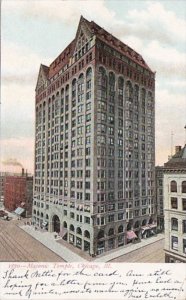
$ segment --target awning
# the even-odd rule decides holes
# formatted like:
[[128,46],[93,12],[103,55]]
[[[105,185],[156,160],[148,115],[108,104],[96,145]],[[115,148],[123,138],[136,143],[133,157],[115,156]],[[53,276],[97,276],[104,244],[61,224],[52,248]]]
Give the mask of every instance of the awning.
[[18,209],[17,207],[15,211],[14,212],[18,215],[20,215],[26,210],[20,207],[18,207]]
[[149,228],[151,228],[149,229],[157,227],[157,224],[149,224]]
[[46,221],[42,223],[42,227],[43,225],[44,227],[48,225],[48,222]]
[[142,228],[141,226],[142,234],[145,230],[149,230],[150,229],[149,226],[143,226]]
[[59,235],[62,237],[64,237],[67,232],[67,228],[63,228],[60,232]]
[[127,239],[129,240],[133,240],[131,239],[137,238],[137,236],[134,231],[127,231]]

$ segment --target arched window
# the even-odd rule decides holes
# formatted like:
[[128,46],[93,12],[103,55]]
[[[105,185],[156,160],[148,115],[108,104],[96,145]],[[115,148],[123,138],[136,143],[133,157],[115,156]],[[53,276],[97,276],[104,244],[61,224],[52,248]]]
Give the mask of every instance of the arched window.
[[118,82],[118,93],[119,95],[123,95],[124,81],[125,80],[121,77],[119,77]]
[[120,225],[118,228],[118,233],[122,233],[123,231],[123,225]]
[[63,223],[63,227],[66,228],[67,228],[67,222],[65,220]]
[[132,228],[132,224],[129,222],[127,225],[127,231],[131,230]]
[[48,214],[46,214],[46,218],[48,221],[49,217]]
[[[92,81],[91,83],[92,73],[92,68],[88,68],[86,74],[86,89],[89,90],[91,89]],[[86,94],[86,98],[87,100],[87,96]],[[90,93],[89,91],[88,93]]]
[[115,90],[115,76],[113,72],[110,72],[109,75],[109,90],[112,94]]
[[40,214],[38,210],[37,212],[37,216],[41,215]]
[[173,180],[172,182],[171,180],[170,187],[171,192],[177,192],[177,182]]
[[41,216],[43,219],[43,213],[41,211]]
[[98,238],[99,239],[104,238],[104,230],[100,230],[98,233],[97,239]]
[[186,193],[186,181],[183,181],[182,184],[182,193]]
[[132,102],[133,100],[133,90],[132,85],[130,81],[127,81],[126,85],[126,89],[125,93],[126,97],[126,101],[128,101]]
[[36,214],[36,210],[34,208],[34,214]]
[[77,234],[82,235],[82,231],[80,227],[77,227],[76,232]]
[[89,238],[90,238],[90,234],[88,230],[85,230],[84,233],[84,237]]
[[108,236],[114,235],[114,228],[110,228],[108,232]]
[[141,101],[144,102],[145,102],[146,92],[147,91],[143,88],[142,87],[141,94]]
[[64,87],[61,91],[61,106],[65,105],[64,104]]
[[81,73],[78,80],[78,93],[83,93],[84,91],[84,75],[85,74]]
[[151,217],[149,220],[149,224],[152,224],[153,223],[153,219]]
[[67,84],[65,88],[65,91],[67,95],[69,92],[69,84]]
[[178,231],[178,219],[174,218],[171,218],[171,229],[177,231]]
[[134,225],[134,228],[138,228],[140,225],[139,221],[136,221]]
[[102,88],[106,88],[107,86],[107,78],[106,71],[103,67],[99,67],[98,79],[98,83]]
[[90,79],[92,76],[92,69],[93,68],[89,67],[86,72],[86,79]]
[[145,226],[147,222],[147,220],[145,218],[142,222],[142,226]]
[[77,83],[76,79],[73,79],[72,84],[72,98],[76,96],[76,81]]
[[74,227],[71,223],[70,227],[70,231],[74,231]]
[[134,99],[135,105],[138,105],[139,95],[139,89],[138,85],[135,85],[134,88]]

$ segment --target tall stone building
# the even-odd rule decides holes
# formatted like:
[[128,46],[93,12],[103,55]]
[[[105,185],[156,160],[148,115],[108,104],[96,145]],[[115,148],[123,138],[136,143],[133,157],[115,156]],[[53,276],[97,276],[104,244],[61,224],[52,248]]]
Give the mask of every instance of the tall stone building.
[[176,153],[168,162],[164,164],[164,201],[165,223],[165,262],[172,263],[186,262],[186,144],[182,150],[180,146],[176,148]]
[[164,170],[163,166],[158,166],[155,168],[156,180],[156,200],[157,210],[156,208],[157,214],[157,228],[159,232],[165,231],[164,230],[164,207],[163,190],[163,170]]
[[48,67],[41,64],[36,89],[35,157],[35,176],[33,221],[36,225],[44,227],[50,231],[57,231],[69,242],[93,255],[124,245],[135,238],[148,237],[156,226],[155,195],[155,147],[154,134],[155,112],[154,105],[155,75],[147,65],[142,56],[92,21],[90,22],[81,17],[75,38]]

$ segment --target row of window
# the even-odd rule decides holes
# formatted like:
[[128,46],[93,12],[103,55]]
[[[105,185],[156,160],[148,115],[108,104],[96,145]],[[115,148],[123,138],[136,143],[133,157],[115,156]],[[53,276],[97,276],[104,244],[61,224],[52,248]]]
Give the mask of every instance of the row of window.
[[[171,208],[174,209],[178,209],[178,198],[174,197],[171,197]],[[185,211],[186,211],[186,198],[183,198],[182,201],[182,210]]]
[[[171,218],[171,230],[178,231],[179,227],[178,223],[178,219],[176,218]],[[183,220],[182,223],[182,233],[186,233],[186,220]]]
[[[178,190],[177,186],[177,182],[174,180],[173,179],[170,183],[170,191],[173,192],[177,192]],[[182,181],[181,186],[181,191],[182,193],[186,193],[186,181]]]
[[[171,236],[171,248],[176,251],[178,251],[179,240],[178,237],[174,236]],[[183,246],[183,253],[186,254],[186,239],[184,239],[182,240]]]

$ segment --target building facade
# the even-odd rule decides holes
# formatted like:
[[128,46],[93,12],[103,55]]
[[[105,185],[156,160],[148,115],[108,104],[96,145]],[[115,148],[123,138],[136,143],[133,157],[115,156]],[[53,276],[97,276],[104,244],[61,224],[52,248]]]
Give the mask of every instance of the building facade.
[[186,262],[186,144],[185,147],[178,152],[165,164],[164,169],[164,202],[165,224],[165,262],[171,263]]
[[20,174],[16,173],[4,172],[0,172],[0,207],[4,205],[4,192],[5,182],[6,176],[17,176]]
[[163,167],[161,166],[157,166],[155,170],[156,178],[156,200],[157,210],[157,230],[160,232],[164,231],[164,208],[163,191]]
[[0,203],[1,205],[0,206],[3,205],[4,201],[4,185],[6,173],[4,172],[0,172]]
[[154,105],[155,75],[148,66],[140,55],[92,21],[90,22],[81,17],[75,38],[59,56],[53,61],[49,67],[41,65],[36,88],[35,167],[33,221],[37,226],[43,226],[50,231],[60,232],[64,239],[92,255],[96,255],[108,250],[124,245],[133,239],[146,237],[151,234],[156,226],[155,193],[155,143],[154,134],[155,126]]
[[5,177],[4,190],[4,206],[8,211],[13,212],[17,210],[15,209],[21,208],[20,212],[21,211],[25,217],[30,217],[32,214],[33,193],[33,177],[31,176],[27,176],[26,174],[22,173],[22,175],[16,176],[10,176],[10,175]]

